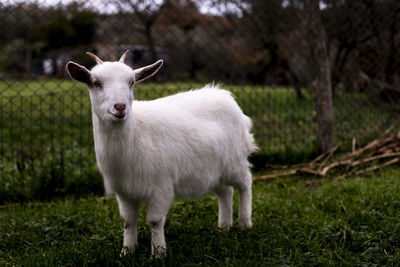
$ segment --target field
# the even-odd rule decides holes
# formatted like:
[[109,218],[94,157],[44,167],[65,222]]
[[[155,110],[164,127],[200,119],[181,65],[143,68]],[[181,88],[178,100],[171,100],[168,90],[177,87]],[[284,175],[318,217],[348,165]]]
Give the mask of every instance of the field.
[[0,210],[0,266],[183,266],[203,265],[208,266],[387,266],[398,266],[400,262],[400,168],[388,168],[372,175],[334,182],[326,180],[317,182],[311,185],[305,178],[290,179],[284,178],[268,182],[255,182],[253,189],[253,214],[254,226],[251,230],[243,232],[238,229],[237,220],[237,195],[235,195],[234,228],[228,233],[217,230],[217,201],[215,196],[210,194],[202,199],[177,200],[172,206],[166,224],[166,235],[168,250],[166,258],[159,260],[150,258],[150,232],[145,223],[145,212],[142,206],[139,221],[139,246],[136,253],[121,258],[119,254],[121,249],[123,222],[119,215],[115,199],[105,200],[99,197],[79,198],[70,198],[48,202],[36,202],[28,204],[16,204],[3,206]]
[[[400,262],[400,167],[393,167],[365,176],[342,181],[315,180],[311,177],[282,178],[266,182],[255,182],[253,188],[254,228],[243,233],[237,226],[237,195],[235,195],[235,225],[229,233],[217,230],[217,198],[210,194],[199,200],[189,199],[174,202],[166,223],[166,237],[169,250],[165,259],[150,259],[150,234],[145,222],[145,212],[142,206],[139,222],[139,249],[132,255],[120,258],[123,225],[115,199],[103,199],[102,180],[96,168],[92,137],[90,105],[87,89],[70,81],[53,80],[49,81],[0,81],[0,266],[76,266],[191,265],[298,266],[383,266],[398,266]],[[256,175],[265,173],[265,163],[288,163],[306,161],[316,155],[316,118],[313,93],[305,91],[306,99],[298,100],[293,89],[250,86],[227,85],[223,87],[232,91],[244,112],[252,118],[259,152],[251,158]],[[344,92],[335,94],[335,143],[343,143],[342,150],[351,148],[351,138],[356,137],[358,147],[374,138],[395,121],[395,115],[368,104],[368,95]],[[137,86],[135,93],[136,99],[147,100],[200,86],[184,83],[150,83]]]
[[[48,80],[26,81],[1,80],[0,88],[0,203],[37,199],[48,200],[55,196],[80,195],[93,193],[102,194],[102,181],[96,169],[92,135],[90,103],[87,88],[71,80]],[[314,97],[311,91],[304,89],[305,99],[298,100],[292,88],[257,86],[223,85],[231,91],[246,114],[253,119],[255,138],[260,150],[252,159],[256,170],[263,169],[264,163],[291,163],[309,160],[317,154],[316,143],[316,114],[314,110]],[[335,96],[335,133],[336,143],[344,143],[343,149],[349,149],[353,137],[357,138],[357,144],[361,145],[377,136],[393,123],[395,115],[369,105],[367,95],[344,92],[337,92]],[[136,98],[140,100],[148,100],[203,86],[201,84],[179,83],[144,83],[138,85],[134,92]]]

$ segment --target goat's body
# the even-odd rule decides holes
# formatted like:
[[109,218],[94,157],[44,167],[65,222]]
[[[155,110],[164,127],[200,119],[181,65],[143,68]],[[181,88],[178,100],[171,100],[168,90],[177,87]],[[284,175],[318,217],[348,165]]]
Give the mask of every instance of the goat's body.
[[[228,185],[237,185],[246,176],[249,169],[248,156],[255,148],[253,138],[250,132],[251,122],[249,118],[245,116],[228,91],[215,88],[204,88],[150,101],[134,101],[132,105],[132,114],[125,123],[123,127],[110,127],[108,131],[96,131],[100,125],[95,125],[102,122],[94,120],[96,154],[99,168],[104,176],[106,191],[129,200],[145,201],[166,190],[175,197],[200,196],[217,187],[221,184]],[[128,148],[126,144],[134,144]]]
[[67,63],[67,70],[71,77],[86,84],[89,89],[91,102],[96,156],[99,169],[103,175],[106,193],[116,195],[121,215],[125,222],[123,246],[133,250],[137,243],[137,217],[140,203],[145,202],[147,210],[147,221],[150,227],[152,238],[152,254],[156,255],[165,251],[164,225],[169,208],[174,198],[200,196],[209,191],[217,193],[219,206],[218,227],[229,229],[232,225],[232,208],[233,186],[239,190],[239,224],[241,228],[250,228],[252,224],[251,217],[252,181],[248,157],[256,148],[250,129],[251,121],[242,111],[229,92],[212,86],[150,101],[134,101],[132,85],[153,75],[162,66],[162,61],[134,70],[123,63],[127,51],[118,62],[104,62],[92,53],[88,54],[96,60],[97,64],[91,71],[74,62]]

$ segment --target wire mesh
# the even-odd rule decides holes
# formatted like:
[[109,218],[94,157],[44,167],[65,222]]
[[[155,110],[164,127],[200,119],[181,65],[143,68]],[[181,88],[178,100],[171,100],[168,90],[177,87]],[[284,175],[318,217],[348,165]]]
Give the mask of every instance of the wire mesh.
[[[283,163],[305,161],[317,153],[317,130],[315,106],[315,65],[312,59],[302,1],[274,0],[267,1],[245,0],[195,0],[43,1],[0,0],[0,199],[25,199],[81,192],[85,187],[96,192],[99,176],[96,170],[91,123],[91,108],[87,88],[68,79],[65,72],[65,65],[70,59],[90,68],[95,63],[83,53],[89,50],[105,60],[117,60],[126,49],[132,50],[125,62],[135,68],[149,64],[162,57],[165,63],[163,70],[152,80],[136,86],[134,93],[137,99],[152,99],[195,88],[199,88],[210,82],[222,82],[222,87],[232,91],[244,112],[252,118],[257,143],[260,148],[258,155],[263,161]],[[335,143],[349,143],[354,137],[360,145],[377,137],[390,125],[397,123],[400,63],[400,3],[388,0],[343,0],[339,1],[319,1],[331,62],[334,97]]]

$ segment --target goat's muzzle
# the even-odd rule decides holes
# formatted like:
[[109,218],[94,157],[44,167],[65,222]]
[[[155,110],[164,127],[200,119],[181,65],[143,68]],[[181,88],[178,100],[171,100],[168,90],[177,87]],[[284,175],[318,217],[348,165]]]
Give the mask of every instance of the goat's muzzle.
[[110,113],[115,117],[119,119],[123,119],[124,118],[126,114],[125,112],[126,106],[125,104],[117,103],[118,104],[114,104],[114,106],[115,112]]

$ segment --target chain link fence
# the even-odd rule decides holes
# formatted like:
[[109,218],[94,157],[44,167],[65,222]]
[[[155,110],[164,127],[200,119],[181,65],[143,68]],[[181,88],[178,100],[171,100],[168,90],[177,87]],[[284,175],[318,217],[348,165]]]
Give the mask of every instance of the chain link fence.
[[[131,50],[125,62],[134,67],[144,66],[162,58],[165,64],[157,77],[136,86],[134,93],[137,99],[153,99],[193,88],[199,88],[210,82],[221,82],[223,87],[233,92],[240,106],[253,119],[255,138],[261,149],[252,160],[258,168],[267,162],[290,163],[308,160],[317,153],[315,98],[315,66],[310,49],[307,26],[302,1],[278,0],[265,1],[249,0],[196,0],[38,1],[0,0],[0,201],[50,197],[55,195],[80,194],[87,192],[102,192],[101,180],[95,166],[89,96],[86,88],[66,77],[65,65],[70,59],[90,68],[95,63],[83,53],[89,50],[105,60],[117,60],[125,50]],[[335,131],[335,143],[344,143],[343,149],[350,148],[353,138],[361,145],[377,137],[386,129],[397,122],[399,108],[397,102],[400,86],[400,5],[397,1],[381,0],[321,1],[320,6],[332,68],[332,73]]]

